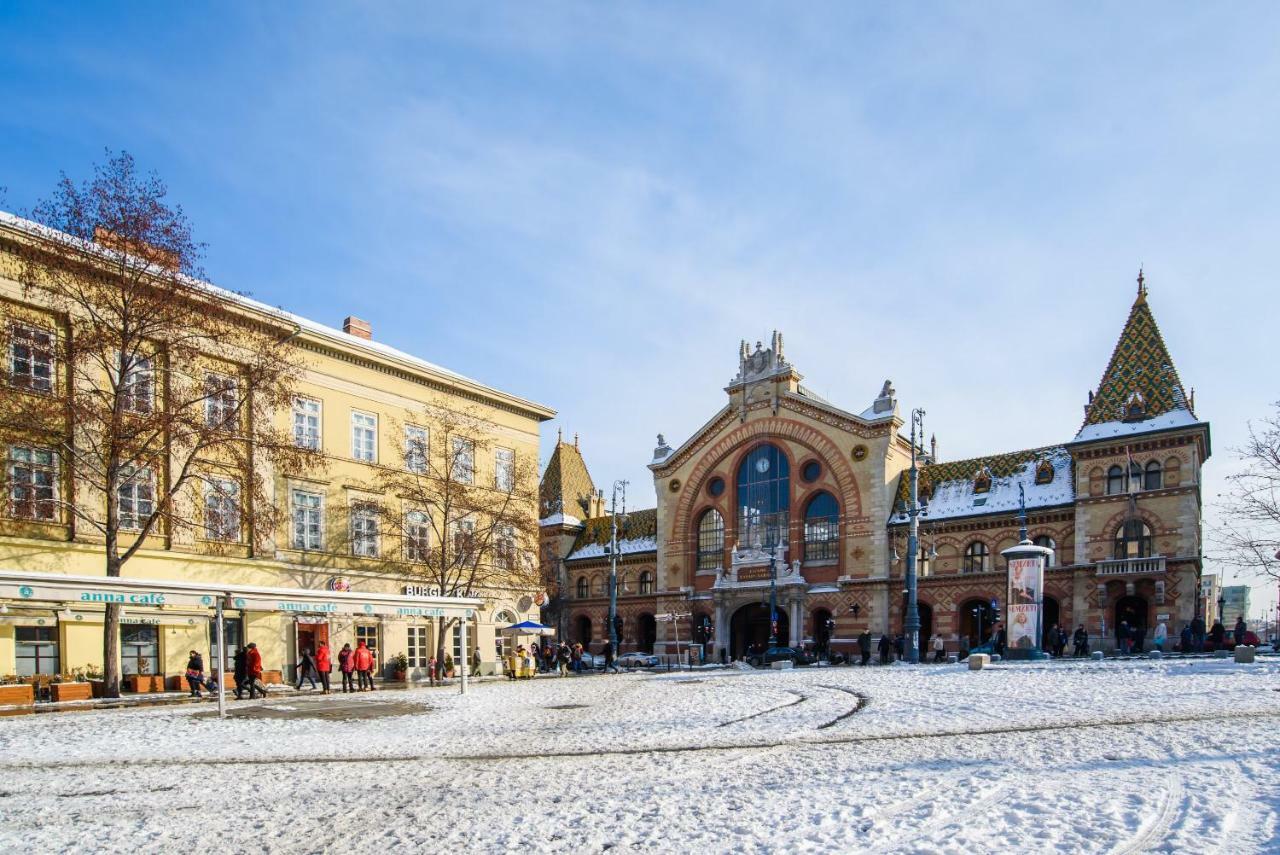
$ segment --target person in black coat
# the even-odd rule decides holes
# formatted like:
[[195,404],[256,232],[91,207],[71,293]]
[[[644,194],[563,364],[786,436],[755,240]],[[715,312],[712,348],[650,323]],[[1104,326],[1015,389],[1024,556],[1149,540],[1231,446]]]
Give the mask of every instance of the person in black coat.
[[300,691],[304,679],[308,680],[313,690],[317,688],[316,678],[317,670],[315,661],[310,649],[302,649],[297,667],[298,673],[295,689]]
[[1083,624],[1079,624],[1073,635],[1074,648],[1073,653],[1075,657],[1080,657],[1087,656],[1089,652],[1088,635]]
[[886,633],[882,635],[879,644],[879,663],[883,665],[888,664],[892,661],[891,652],[892,645]]
[[994,652],[999,655],[1003,656],[1005,652],[1007,640],[1007,632],[1004,626],[1001,625],[995,637]]
[[1221,621],[1216,621],[1210,631],[1209,636],[1214,646],[1214,650],[1225,649],[1225,643],[1226,631],[1224,626]]
[[246,648],[242,646],[235,652],[233,659],[233,677],[235,685],[234,692],[236,699],[242,699],[244,687],[247,680]]
[[858,636],[858,642],[862,666],[867,666],[869,662],[872,652],[872,637],[870,631],[866,630]]
[[190,654],[185,676],[190,689],[190,695],[197,698],[201,697],[200,688],[204,683],[204,670],[202,657],[200,653],[193,650]]

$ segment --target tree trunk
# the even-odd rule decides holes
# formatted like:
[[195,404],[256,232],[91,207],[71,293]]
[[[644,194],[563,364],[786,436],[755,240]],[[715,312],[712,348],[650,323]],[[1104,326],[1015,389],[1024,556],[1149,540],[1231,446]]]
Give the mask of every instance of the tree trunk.
[[[103,696],[107,698],[119,698],[121,693],[120,640],[120,623],[121,605],[113,603],[106,605],[103,633],[103,662],[104,684]],[[107,563],[107,577],[120,577],[120,561],[113,556],[109,556]]]

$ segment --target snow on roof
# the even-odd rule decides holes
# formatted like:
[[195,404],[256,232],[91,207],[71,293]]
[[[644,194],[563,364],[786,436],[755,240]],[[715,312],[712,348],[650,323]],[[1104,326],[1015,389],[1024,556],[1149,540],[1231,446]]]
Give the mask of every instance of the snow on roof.
[[1177,408],[1160,415],[1139,421],[1112,421],[1085,425],[1076,436],[1073,442],[1084,442],[1122,437],[1192,426],[1202,423],[1188,409]]
[[[618,540],[618,552],[619,556],[639,553],[656,552],[657,548],[656,537],[650,536]],[[570,553],[566,560],[572,560],[604,557],[608,555],[608,543],[602,544],[592,543],[579,548]]]
[[[554,410],[530,400],[504,392],[446,368],[383,343],[358,337],[205,281],[183,276],[193,286],[219,297],[280,320],[318,337],[331,339],[352,350],[363,350],[371,355],[404,363],[408,366],[460,383],[471,386],[478,390],[529,408],[550,419],[554,414]],[[116,255],[117,251],[88,242],[71,235],[1,210],[0,224],[39,238],[57,241],[106,258]]]
[[555,513],[539,521],[540,526],[558,525],[567,526],[578,526],[582,524],[578,518],[562,513]]
[[[628,513],[622,522],[618,537],[619,555],[652,552],[657,551],[657,522],[656,509],[646,509]],[[589,518],[585,521],[566,560],[600,558],[608,555],[608,548],[612,535],[613,517],[607,516]]]
[[[921,522],[933,520],[1017,511],[1019,505],[1019,483],[1024,486],[1027,509],[1069,504],[1074,501],[1071,454],[1062,445],[1006,455],[929,465],[921,470],[921,503],[928,502],[920,517]],[[1045,461],[1054,468],[1052,477],[1047,483],[1037,484],[1037,473]],[[975,479],[980,472],[991,477],[990,490],[975,493]],[[890,519],[891,525],[909,522],[906,512],[895,512]],[[908,473],[903,471],[902,483],[906,483]]]

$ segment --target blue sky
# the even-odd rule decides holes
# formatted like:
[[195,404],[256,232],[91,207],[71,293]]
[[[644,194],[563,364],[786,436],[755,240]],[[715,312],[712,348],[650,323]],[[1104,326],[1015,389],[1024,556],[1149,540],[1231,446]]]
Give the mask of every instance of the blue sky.
[[1074,434],[1133,298],[1136,269],[1145,263],[1153,308],[1200,414],[1213,422],[1215,453],[1206,470],[1207,523],[1249,419],[1264,416],[1277,398],[1274,351],[1280,68],[1280,6],[1259,3],[583,4],[41,4],[0,2],[0,206],[22,212],[51,190],[60,169],[80,178],[106,147],[127,150],[164,177],[209,246],[206,268],[214,281],[337,326],[348,313],[371,320],[376,338],[560,410],[543,443],[577,432],[598,484],[626,477],[640,505],[653,502],[647,463],[658,431],[678,444],[721,407],[740,339],[764,339],[777,327],[808,386],[856,412],[892,377],[905,407],[922,406],[945,459],[1066,441]]

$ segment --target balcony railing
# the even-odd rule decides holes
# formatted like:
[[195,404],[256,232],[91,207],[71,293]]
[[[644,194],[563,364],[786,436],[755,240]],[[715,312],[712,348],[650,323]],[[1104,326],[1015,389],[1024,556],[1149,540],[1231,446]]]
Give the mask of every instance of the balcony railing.
[[1111,576],[1139,574],[1144,575],[1164,575],[1166,560],[1164,556],[1097,561],[1097,576]]

